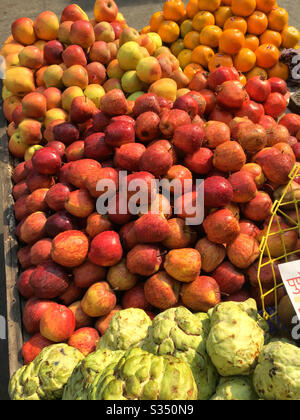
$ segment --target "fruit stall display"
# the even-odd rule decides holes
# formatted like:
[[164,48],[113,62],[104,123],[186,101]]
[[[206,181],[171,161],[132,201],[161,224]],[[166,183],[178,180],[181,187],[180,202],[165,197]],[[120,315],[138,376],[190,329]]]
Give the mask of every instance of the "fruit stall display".
[[[17,258],[21,269],[9,288],[10,298],[17,289],[23,300],[22,325],[26,338],[21,350],[23,368],[13,369],[9,389],[10,398],[18,400],[97,400],[118,399],[145,400],[300,399],[299,369],[300,351],[293,341],[289,341],[291,305],[284,288],[276,276],[276,264],[295,260],[300,254],[298,198],[300,178],[294,175],[300,161],[300,114],[286,113],[290,94],[286,80],[289,74],[274,70],[287,69],[279,61],[279,46],[296,48],[299,33],[287,26],[287,14],[271,0],[238,1],[246,7],[236,8],[236,1],[190,1],[186,11],[181,1],[167,1],[163,12],[153,15],[149,27],[140,32],[128,27],[114,0],[96,0],[93,20],[76,4],[65,7],[60,18],[50,11],[43,12],[33,21],[24,17],[12,23],[12,35],[0,50],[6,61],[6,75],[2,89],[4,115],[8,122],[8,149],[17,162],[12,169],[15,228],[12,233],[18,240]],[[280,45],[255,49],[254,68],[240,69],[238,54],[246,48],[245,39],[255,39],[253,32],[258,24],[262,34],[278,31]],[[144,211],[134,216],[128,209],[132,182],[142,182],[151,200]],[[195,187],[198,179],[204,179],[203,224],[189,225],[190,216],[181,204],[196,204],[200,193]],[[197,35],[201,38],[198,46],[212,49],[215,66],[182,59],[194,52],[186,47]],[[169,200],[159,189],[153,195],[153,183],[156,179],[184,183],[191,180],[193,188],[178,195],[173,191]],[[220,36],[220,44],[206,45],[201,31],[193,26],[205,16],[212,15],[213,33]],[[114,188],[105,213],[99,213],[97,203],[107,191],[96,188],[99,180],[109,181]],[[221,41],[228,31],[242,34],[239,51],[224,51]],[[285,330],[276,340],[272,336],[266,319],[274,308]],[[223,53],[235,55],[231,60],[216,61]],[[165,37],[178,27],[176,40]],[[223,28],[227,21],[245,26]],[[120,202],[124,188],[128,194],[128,202]],[[119,175],[125,171],[127,175],[121,187]],[[292,196],[293,206],[285,201],[286,194]]]

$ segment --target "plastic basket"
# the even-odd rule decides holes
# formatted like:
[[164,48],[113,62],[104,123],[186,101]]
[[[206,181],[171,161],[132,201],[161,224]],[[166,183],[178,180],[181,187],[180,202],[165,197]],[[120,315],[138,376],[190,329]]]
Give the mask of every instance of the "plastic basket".
[[[297,231],[299,238],[300,236],[300,190],[295,190],[294,186],[295,178],[300,176],[300,164],[297,163],[289,176],[290,180],[288,184],[284,189],[280,199],[275,201],[272,208],[270,222],[266,234],[262,239],[260,247],[260,255],[258,271],[258,280],[261,296],[263,316],[266,320],[271,321],[277,325],[281,324],[278,318],[278,289],[283,286],[283,283],[278,281],[276,277],[274,264],[280,262],[282,263],[289,262],[291,256],[296,255],[300,257],[300,243],[299,241],[295,250],[291,251],[287,251],[283,235],[289,231]],[[273,273],[274,287],[266,292],[263,289],[261,278],[261,268],[270,265]],[[283,254],[275,258],[271,256],[269,241],[274,235],[280,235],[282,246],[284,251]],[[274,293],[275,303],[275,307],[270,308],[266,304],[266,297]],[[280,217],[284,219],[285,222],[291,225],[289,228],[283,229],[280,223]],[[295,211],[294,217],[290,217],[288,213]],[[273,228],[277,225],[279,230]]]

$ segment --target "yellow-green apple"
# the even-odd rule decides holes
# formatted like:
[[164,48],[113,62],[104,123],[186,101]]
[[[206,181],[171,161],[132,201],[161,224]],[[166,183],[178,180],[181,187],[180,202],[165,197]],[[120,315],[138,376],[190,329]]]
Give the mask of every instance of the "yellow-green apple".
[[136,42],[130,41],[131,42],[127,42],[120,47],[118,54],[118,60],[121,68],[125,71],[132,70],[136,70],[136,68],[138,64],[141,59],[149,56],[149,55],[148,51],[144,48],[140,46]]
[[58,65],[51,65],[46,68],[43,74],[43,80],[47,88],[51,87],[55,87],[59,89],[63,89],[63,82],[62,80],[64,72],[62,68]]
[[177,91],[177,83],[173,80],[169,78],[164,78],[159,80],[158,80],[151,85],[149,89],[149,93],[153,93],[157,95],[158,97],[162,97],[175,103]]
[[48,110],[45,115],[44,125],[47,129],[51,123],[57,120],[61,120],[66,121],[68,117],[67,113],[62,109],[60,108],[55,108]]
[[[28,147],[24,155],[24,160],[27,161],[31,161],[32,158],[36,152],[37,151],[42,149],[44,147],[40,145],[33,145]],[[39,174],[39,175],[43,176],[40,174]],[[36,171],[35,173],[37,173]]]
[[4,80],[4,86],[13,94],[21,97],[35,90],[34,76],[32,71],[25,67],[12,67],[6,71],[6,76]]
[[82,309],[88,316],[95,317],[100,317],[109,314],[113,310],[116,305],[117,300],[115,294],[111,289],[108,283],[104,282],[98,282],[91,286],[87,291],[81,302]]
[[85,89],[84,94],[85,96],[94,102],[95,106],[99,109],[100,107],[100,103],[101,97],[105,95],[105,91],[103,87],[99,84],[91,84]]
[[83,97],[84,95],[83,90],[78,86],[72,86],[68,88],[62,93],[62,107],[65,111],[69,112],[71,108],[72,101],[77,97]]

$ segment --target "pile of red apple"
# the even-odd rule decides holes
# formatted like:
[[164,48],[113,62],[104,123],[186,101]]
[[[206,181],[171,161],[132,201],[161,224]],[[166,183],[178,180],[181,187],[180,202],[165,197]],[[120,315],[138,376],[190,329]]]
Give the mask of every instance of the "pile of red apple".
[[[31,159],[19,164],[13,172],[15,207],[15,215],[18,222],[16,233],[21,245],[18,254],[22,272],[18,280],[18,290],[27,301],[23,319],[25,330],[34,336],[23,348],[24,363],[30,362],[43,347],[53,342],[67,342],[87,354],[93,350],[117,310],[131,307],[145,309],[153,318],[156,313],[181,304],[195,312],[206,311],[223,300],[245,300],[252,295],[260,305],[260,292],[257,279],[260,240],[266,231],[277,189],[288,183],[291,170],[300,156],[300,115],[288,114],[277,120],[286,111],[288,92],[285,82],[279,79],[262,80],[258,76],[250,79],[245,88],[239,83],[239,75],[234,68],[220,67],[210,74],[199,72],[190,83],[191,92],[179,97],[174,104],[149,92],[138,98],[132,109],[121,90],[113,89],[101,98],[100,112],[81,96],[73,100],[68,122],[61,122],[51,127],[51,140],[43,149],[37,150]],[[200,226],[187,226],[185,213],[172,214],[173,202],[158,194],[156,198],[161,206],[161,214],[154,214],[149,203],[149,213],[137,217],[130,214],[97,214],[95,201],[103,193],[96,190],[97,181],[107,178],[115,183],[117,192],[119,170],[130,172],[126,181],[143,180],[150,186],[153,179],[183,180],[204,178],[205,202],[204,224]],[[274,235],[271,245],[272,258],[283,254],[283,247],[292,251],[298,247],[298,235],[294,230],[285,233],[283,242],[280,235]],[[261,275],[266,292],[273,287],[273,272],[266,267]],[[178,199],[195,201],[197,192],[193,190]],[[274,295],[268,295],[268,305],[274,304]],[[288,227],[288,221],[282,219],[282,228]]]

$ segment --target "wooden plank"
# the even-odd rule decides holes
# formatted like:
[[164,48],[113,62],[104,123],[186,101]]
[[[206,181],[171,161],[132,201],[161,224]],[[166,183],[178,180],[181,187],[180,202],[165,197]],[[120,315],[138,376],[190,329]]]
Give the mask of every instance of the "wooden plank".
[[16,162],[10,156],[8,149],[8,138],[6,132],[6,122],[2,110],[2,103],[1,101],[0,116],[0,174],[1,202],[3,218],[2,222],[3,238],[4,264],[1,264],[2,272],[5,276],[6,292],[7,324],[7,338],[9,365],[9,371],[10,377],[22,364],[21,349],[23,344],[22,329],[21,300],[16,286],[16,282],[19,270],[17,256],[18,244],[14,235],[15,225],[15,221],[13,207],[14,202],[12,194],[12,183],[11,179],[12,169]]

